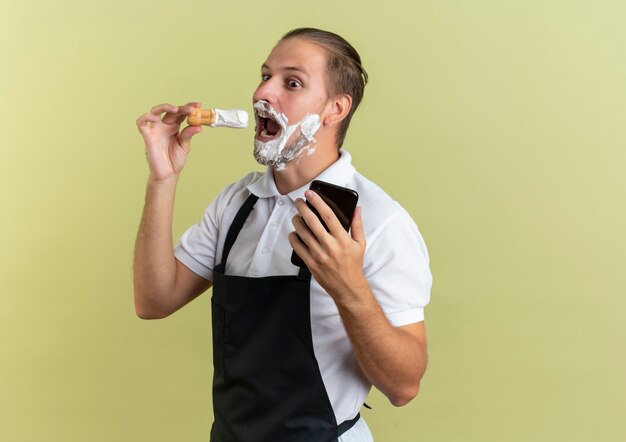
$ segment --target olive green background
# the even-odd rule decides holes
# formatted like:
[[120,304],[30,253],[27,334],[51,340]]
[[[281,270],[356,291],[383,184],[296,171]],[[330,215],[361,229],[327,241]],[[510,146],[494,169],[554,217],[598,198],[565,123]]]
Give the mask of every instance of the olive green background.
[[[132,289],[132,253],[143,202],[147,173],[142,140],[134,121],[154,105],[200,100],[206,106],[251,108],[251,94],[259,80],[259,67],[278,38],[290,28],[312,25],[340,33],[360,51],[371,81],[345,141],[357,167],[409,210],[428,244],[434,281],[431,303],[426,310],[430,363],[417,399],[397,409],[375,390],[367,400],[374,410],[362,410],[377,441],[625,441],[626,256],[626,3],[619,1],[422,1],[212,2],[25,0],[3,3],[0,18],[0,196],[0,441],[26,441],[208,441],[211,418],[210,302],[208,292],[166,320],[146,321],[135,316]],[[200,218],[212,198],[224,187],[258,166],[252,156],[252,130],[205,129],[193,142],[192,152],[179,184],[173,231],[175,239]]]

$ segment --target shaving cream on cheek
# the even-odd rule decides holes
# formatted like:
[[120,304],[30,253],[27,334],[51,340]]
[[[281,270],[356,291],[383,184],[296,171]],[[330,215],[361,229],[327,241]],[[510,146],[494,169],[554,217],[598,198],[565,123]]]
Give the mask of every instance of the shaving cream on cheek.
[[308,141],[314,141],[314,135],[319,129],[321,125],[320,119],[319,115],[315,114],[307,114],[304,119],[300,123],[301,131],[302,133]]
[[[313,114],[308,114],[298,123],[291,125],[287,125],[288,120],[284,114],[279,114],[273,110],[271,106],[266,102],[262,100],[254,104],[254,108],[270,114],[281,127],[281,133],[276,139],[265,142],[255,139],[254,154],[256,160],[261,164],[274,166],[277,170],[281,170],[285,168],[285,164],[295,158],[301,153],[303,149],[311,144],[315,141],[314,135],[321,126],[319,115]],[[294,142],[287,146],[287,143],[298,127],[301,132]],[[309,155],[313,153],[314,147],[307,150]]]
[[316,114],[307,114],[300,124],[301,136],[297,144],[299,144],[298,149],[298,154],[305,150],[306,150],[308,156],[312,155],[315,152],[317,145],[313,144],[315,141],[314,134],[318,131],[321,126],[320,116]]

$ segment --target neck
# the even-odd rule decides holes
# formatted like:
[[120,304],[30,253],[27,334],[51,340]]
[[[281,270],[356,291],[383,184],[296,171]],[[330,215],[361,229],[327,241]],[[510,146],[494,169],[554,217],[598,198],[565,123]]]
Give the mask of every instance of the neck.
[[273,173],[274,179],[277,189],[282,196],[303,186],[311,181],[336,161],[339,159],[339,152],[337,146],[330,146],[326,149],[322,149],[321,145],[313,154],[309,155],[304,151],[295,159],[287,163],[282,170],[273,169]]

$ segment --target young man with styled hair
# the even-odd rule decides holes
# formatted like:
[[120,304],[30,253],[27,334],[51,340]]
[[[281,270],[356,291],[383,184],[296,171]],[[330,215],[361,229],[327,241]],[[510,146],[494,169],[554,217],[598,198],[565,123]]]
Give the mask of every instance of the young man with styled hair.
[[[214,365],[212,442],[310,441],[323,442],[372,441],[372,435],[359,411],[373,384],[398,407],[416,397],[428,361],[423,311],[429,300],[432,281],[427,250],[418,229],[406,211],[380,188],[357,172],[351,163],[351,154],[342,147],[349,123],[362,98],[367,76],[357,51],[339,35],[317,29],[301,28],[288,32],[273,49],[261,67],[261,81],[253,96],[256,125],[254,159],[267,167],[265,173],[253,172],[225,188],[207,208],[202,219],[183,234],[177,246],[172,250],[172,216],[176,184],[189,153],[191,138],[202,130],[202,126],[179,128],[189,113],[202,104],[195,102],[180,106],[161,104],[137,119],[137,126],[143,137],[150,171],[144,210],[136,242],[134,266],[134,296],[137,315],[146,319],[165,318],[212,287],[213,353]],[[314,192],[307,190],[314,178],[358,191],[359,204],[347,233],[326,203]],[[290,261],[294,249],[308,267],[295,267]],[[328,227],[328,231],[305,203],[305,198],[318,210]]]

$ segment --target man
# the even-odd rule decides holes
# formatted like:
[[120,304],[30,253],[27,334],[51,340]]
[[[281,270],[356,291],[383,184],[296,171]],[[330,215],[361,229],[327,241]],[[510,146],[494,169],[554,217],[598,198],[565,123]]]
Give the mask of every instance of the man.
[[[372,441],[372,435],[358,412],[373,384],[397,407],[408,403],[418,392],[427,361],[423,308],[429,301],[431,282],[427,251],[417,228],[406,211],[351,166],[351,156],[342,146],[349,121],[361,100],[367,77],[358,54],[350,44],[336,34],[304,27],[287,33],[273,49],[261,68],[261,81],[253,96],[256,123],[254,157],[268,168],[264,174],[254,172],[227,187],[208,207],[202,220],[182,234],[179,245],[172,251],[172,214],[176,183],[190,150],[190,140],[202,127],[186,127],[179,133],[180,125],[197,103],[157,106],[136,121],[144,140],[150,169],[145,206],[136,242],[135,261],[135,305],[138,316],[146,319],[167,317],[213,285],[212,302],[214,367],[213,400],[215,419],[211,432],[211,442],[296,441]],[[361,197],[348,234],[322,198],[307,190],[313,178],[356,190]],[[304,202],[304,197],[319,211],[328,227],[328,232]],[[309,268],[298,268],[289,261],[294,249]]]

